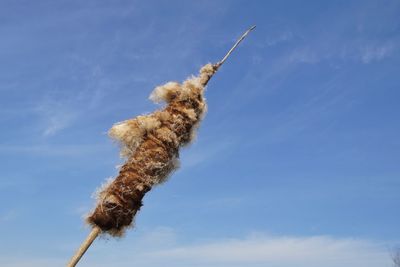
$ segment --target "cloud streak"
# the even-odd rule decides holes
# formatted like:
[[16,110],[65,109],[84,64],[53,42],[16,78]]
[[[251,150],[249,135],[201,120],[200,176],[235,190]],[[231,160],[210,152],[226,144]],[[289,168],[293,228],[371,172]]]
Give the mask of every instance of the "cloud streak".
[[361,59],[363,63],[367,64],[372,62],[376,62],[382,60],[390,55],[394,49],[394,45],[390,43],[385,43],[387,44],[375,45],[369,45],[363,48],[362,51]]
[[[177,267],[184,266],[206,266],[211,267],[234,266],[261,266],[290,267],[294,266],[303,267],[341,267],[345,266],[360,267],[390,267],[390,256],[385,246],[381,244],[366,240],[350,238],[338,238],[327,236],[307,236],[303,237],[291,236],[270,236],[258,233],[244,238],[213,240],[192,245],[178,244],[174,242],[166,242],[163,248],[151,246],[151,242],[145,244],[145,248],[141,247],[139,252],[125,258],[121,258],[112,264],[100,255],[101,251],[95,253],[103,259],[89,262],[82,266],[108,266],[114,264],[120,266],[130,266],[139,264],[143,266],[152,267],[169,265]],[[157,229],[150,235],[152,240],[165,239],[166,231]],[[174,231],[167,229],[168,240],[177,240],[173,237]]]
[[319,266],[332,267],[346,266],[379,267],[388,266],[388,257],[387,252],[376,244],[366,241],[351,239],[340,239],[324,236],[302,237],[253,237],[212,242],[211,243],[184,247],[179,247],[151,253],[152,257],[168,259],[174,262],[185,262],[191,265],[197,263],[203,263],[209,266],[226,266],[227,264],[231,266],[255,266],[259,264],[266,264],[263,266],[300,266],[315,267]]
[[60,157],[69,156],[74,157],[92,155],[97,153],[112,150],[111,145],[92,144],[72,145],[65,144],[57,145],[46,145],[48,144],[40,145],[36,145],[28,144],[26,145],[20,144],[18,145],[0,145],[0,155],[17,155],[54,156],[62,156]]
[[[214,239],[195,244],[183,244],[176,241],[179,239],[174,229],[167,227],[158,227],[134,237],[134,239],[111,244],[97,241],[96,245],[80,264],[80,266],[139,266],[147,267],[170,266],[178,267],[195,266],[221,267],[226,266],[240,266],[257,267],[262,266],[285,267],[341,267],[345,266],[360,267],[391,267],[390,253],[384,244],[366,240],[350,238],[340,238],[328,236],[271,236],[260,233],[254,233],[244,238],[224,239]],[[21,267],[26,266],[52,266],[56,261],[59,265],[62,259],[53,258],[45,259],[34,258],[30,261],[26,259],[22,261],[9,259],[0,261],[3,266]]]

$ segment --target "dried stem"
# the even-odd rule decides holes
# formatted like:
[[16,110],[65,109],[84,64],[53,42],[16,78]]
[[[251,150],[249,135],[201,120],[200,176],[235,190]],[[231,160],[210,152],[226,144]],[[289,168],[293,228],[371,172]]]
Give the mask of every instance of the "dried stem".
[[233,46],[224,57],[222,60],[217,63],[216,64],[217,67],[220,67],[227,59],[240,43],[256,26],[255,25],[251,27],[236,41],[236,42]]
[[[218,62],[214,64],[213,65],[213,66],[215,70],[214,75],[215,73],[227,59],[231,54],[243,40],[252,30],[256,28],[256,25],[255,25],[251,27],[244,33],[242,35],[236,42],[222,59]],[[205,80],[204,85],[207,85],[208,81],[212,78],[213,75],[212,75],[208,77],[208,80]]]
[[67,266],[68,267],[75,267],[76,265],[87,250],[92,243],[97,237],[101,232],[101,229],[98,227],[93,227],[92,231],[91,231],[86,239],[81,245],[77,251],[73,256]]

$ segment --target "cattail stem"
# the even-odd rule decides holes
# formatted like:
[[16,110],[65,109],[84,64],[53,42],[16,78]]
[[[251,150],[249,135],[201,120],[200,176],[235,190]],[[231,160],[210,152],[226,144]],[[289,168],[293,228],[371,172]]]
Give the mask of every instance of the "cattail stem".
[[77,251],[73,256],[67,266],[68,267],[75,267],[76,265],[87,250],[92,243],[97,237],[101,232],[101,229],[98,227],[93,227],[92,231],[89,234],[86,239],[81,245]]
[[224,57],[224,58],[214,65],[217,65],[215,66],[220,67],[227,59],[230,55],[236,48],[245,37],[256,27],[255,25],[251,27],[236,41],[236,42]]
[[[243,40],[252,30],[256,28],[256,25],[254,25],[251,27],[244,33],[242,35],[236,42],[222,59],[218,62],[214,64],[213,65],[213,66],[215,70],[214,74],[216,74],[215,73],[227,59],[231,54]],[[212,78],[213,75],[210,75],[207,80],[204,81],[204,85],[207,85],[208,81]]]

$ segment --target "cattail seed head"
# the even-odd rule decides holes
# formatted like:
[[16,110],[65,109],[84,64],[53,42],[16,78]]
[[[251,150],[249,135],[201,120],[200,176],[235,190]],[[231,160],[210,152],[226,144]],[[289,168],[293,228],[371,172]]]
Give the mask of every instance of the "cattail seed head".
[[103,231],[115,236],[121,236],[126,228],[131,225],[134,217],[142,205],[142,200],[144,196],[152,187],[165,181],[170,174],[179,166],[179,149],[193,140],[197,128],[206,111],[206,104],[204,96],[204,90],[208,81],[216,71],[218,67],[209,63],[202,67],[198,76],[189,78],[181,84],[174,82],[170,82],[155,88],[149,98],[155,102],[167,102],[165,108],[150,114],[141,116],[115,124],[109,131],[109,135],[121,144],[121,156],[128,158],[120,169],[117,177],[98,194],[98,202],[96,208],[87,218],[87,222],[93,226],[97,226]]
[[93,228],[89,235],[70,260],[68,267],[74,267],[98,235],[103,232],[115,236],[122,236],[125,229],[131,225],[134,217],[142,205],[142,200],[144,196],[153,186],[164,182],[167,178],[179,165],[179,149],[193,140],[197,128],[206,111],[206,105],[204,95],[204,89],[210,79],[240,43],[256,26],[252,26],[241,36],[223,58],[215,64],[207,64],[201,68],[199,76],[188,79],[182,84],[171,82],[156,88],[149,98],[156,102],[165,101],[167,104],[165,108],[148,115],[138,117],[115,124],[109,131],[109,136],[121,143],[121,156],[128,158],[121,168],[117,177],[113,180],[108,181],[98,192],[97,197],[98,201],[96,207],[86,220]]

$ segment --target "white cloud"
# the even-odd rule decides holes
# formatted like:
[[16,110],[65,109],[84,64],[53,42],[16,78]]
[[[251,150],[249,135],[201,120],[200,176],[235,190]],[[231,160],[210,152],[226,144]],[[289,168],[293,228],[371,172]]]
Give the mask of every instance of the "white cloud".
[[52,100],[54,101],[46,101],[39,105],[36,109],[41,117],[44,124],[42,133],[44,137],[51,136],[64,129],[71,125],[76,119],[78,114],[70,108],[68,108],[66,104],[62,101],[58,101]]
[[191,145],[189,149],[182,151],[181,158],[182,165],[181,168],[182,170],[186,170],[192,167],[196,166],[205,162],[211,162],[215,160],[220,155],[227,152],[234,144],[234,140],[231,138],[217,143],[213,142],[205,142],[205,140],[201,142],[208,145],[201,145],[200,143],[196,143],[196,141]]
[[295,64],[298,63],[306,63],[311,64],[318,63],[320,60],[320,55],[318,55],[316,51],[311,49],[312,48],[305,47],[304,48],[300,48],[295,50],[290,54],[288,59],[290,64],[291,63]]
[[292,31],[280,31],[282,32],[278,32],[267,34],[264,40],[255,45],[257,45],[261,47],[268,47],[275,46],[275,45],[287,42],[293,39],[295,36]]
[[49,136],[53,135],[57,132],[69,126],[72,121],[74,116],[72,114],[64,113],[57,113],[50,115],[48,118],[48,123],[43,133],[44,136]]
[[205,266],[277,266],[318,267],[322,266],[327,267],[340,267],[344,266],[361,267],[380,267],[389,266],[390,260],[387,251],[382,246],[368,241],[353,239],[343,239],[324,236],[302,237],[269,237],[267,236],[261,237],[252,236],[244,239],[235,239],[210,242],[210,243],[191,246],[183,246],[150,253],[149,256],[159,259],[164,262],[181,262],[178,266],[185,265],[190,266],[202,264]]
[[46,259],[45,258],[41,259],[20,259],[22,258],[16,259],[7,259],[3,257],[0,261],[0,266],[7,267],[42,267],[59,266],[63,266],[66,262],[62,260],[58,259],[50,258],[50,257]]
[[91,155],[102,152],[112,150],[112,145],[92,144],[70,145],[36,145],[28,144],[26,145],[20,144],[18,145],[0,145],[0,154],[8,154],[29,155],[52,156],[70,156],[74,157]]
[[147,233],[140,239],[140,243],[145,246],[152,247],[152,248],[159,247],[168,247],[173,245],[176,244],[176,237],[177,239],[176,233],[173,228],[167,227],[161,226],[163,227],[157,227],[153,230]]
[[[235,266],[258,267],[262,266],[275,267],[364,267],[387,267],[391,266],[390,252],[387,245],[367,240],[348,238],[339,238],[327,236],[307,236],[303,237],[289,236],[270,236],[259,233],[254,233],[244,238],[208,240],[204,242],[204,237],[197,237],[202,242],[194,244],[183,244],[173,228],[165,227],[157,227],[150,231],[135,233],[128,234],[127,238],[117,241],[100,239],[96,241],[79,264],[80,267],[89,266],[116,266],[121,267],[134,266],[151,267],[172,266],[176,267],[199,266],[216,267]],[[58,259],[50,258],[34,258],[30,260],[26,258],[4,259],[0,260],[0,265],[8,267],[39,266],[60,266],[68,260],[71,252],[63,246],[63,257]]]
[[394,48],[394,46],[390,43],[385,43],[387,44],[377,45],[369,45],[363,48],[361,58],[362,62],[366,64],[374,61],[378,61],[382,60],[390,55]]
[[[187,266],[200,266],[215,267],[236,266],[257,267],[261,266],[282,267],[342,267],[346,266],[357,267],[389,267],[391,263],[390,254],[385,245],[366,240],[347,238],[338,238],[326,236],[310,236],[306,237],[286,236],[267,236],[260,234],[254,234],[245,238],[214,240],[192,245],[174,244],[174,242],[158,242],[157,246],[152,246],[151,242],[144,242],[140,239],[134,244],[128,244],[112,248],[113,244],[107,243],[85,260],[80,266],[140,266],[145,267],[168,266],[180,267]],[[157,240],[175,240],[173,231],[167,229],[167,238],[165,238],[165,231],[156,230],[152,239]],[[163,248],[159,245],[165,244]]]

